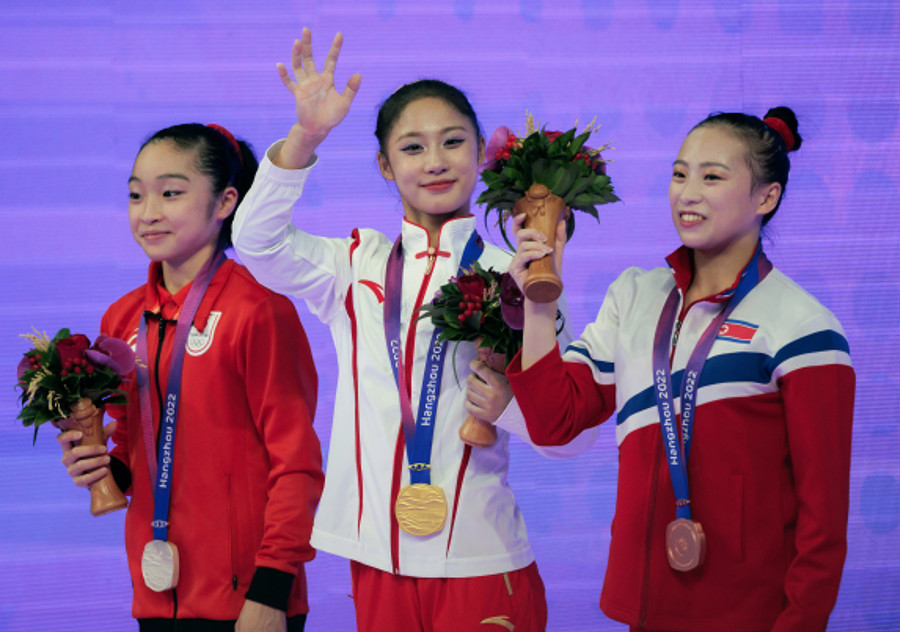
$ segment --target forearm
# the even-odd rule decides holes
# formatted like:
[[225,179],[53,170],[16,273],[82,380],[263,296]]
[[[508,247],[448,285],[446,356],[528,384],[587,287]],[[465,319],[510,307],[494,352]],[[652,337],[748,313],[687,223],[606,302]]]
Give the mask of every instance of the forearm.
[[311,135],[302,129],[296,122],[292,127],[286,139],[273,146],[270,156],[272,163],[281,169],[292,170],[302,169],[309,166],[319,144],[323,141],[327,134]]
[[523,342],[521,354],[521,370],[526,370],[557,347],[556,328],[557,302],[547,303],[536,303],[530,300],[526,299],[524,303],[524,319]]

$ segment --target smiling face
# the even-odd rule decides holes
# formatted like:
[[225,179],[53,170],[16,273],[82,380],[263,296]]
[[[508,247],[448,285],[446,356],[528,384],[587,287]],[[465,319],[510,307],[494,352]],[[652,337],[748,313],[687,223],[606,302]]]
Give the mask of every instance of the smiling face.
[[386,154],[378,152],[379,167],[384,177],[395,182],[402,199],[406,218],[430,230],[441,225],[450,218],[469,214],[470,199],[478,178],[478,166],[483,158],[483,141],[468,118],[442,99],[435,97],[425,97],[409,103],[398,118],[390,132],[386,144]]
[[715,256],[730,254],[748,259],[758,241],[762,217],[773,208],[781,192],[781,186],[775,182],[753,186],[751,171],[746,160],[746,147],[735,135],[721,126],[710,125],[694,129],[683,142],[674,165],[669,195],[673,221],[683,244],[704,255]]
[[213,196],[211,179],[196,170],[194,150],[181,150],[172,141],[154,141],[146,145],[136,158],[129,182],[129,220],[133,237],[151,260],[162,262],[164,279],[167,287],[177,289],[193,279],[215,250],[217,240],[224,218],[230,214],[235,204],[236,190],[231,186],[217,198]]

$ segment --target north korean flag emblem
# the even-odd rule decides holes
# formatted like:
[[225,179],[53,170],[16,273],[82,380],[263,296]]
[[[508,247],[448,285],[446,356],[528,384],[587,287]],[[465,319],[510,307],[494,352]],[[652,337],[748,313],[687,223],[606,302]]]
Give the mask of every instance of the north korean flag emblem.
[[728,319],[722,324],[717,336],[717,340],[724,340],[744,344],[749,344],[759,327],[759,325],[743,321]]

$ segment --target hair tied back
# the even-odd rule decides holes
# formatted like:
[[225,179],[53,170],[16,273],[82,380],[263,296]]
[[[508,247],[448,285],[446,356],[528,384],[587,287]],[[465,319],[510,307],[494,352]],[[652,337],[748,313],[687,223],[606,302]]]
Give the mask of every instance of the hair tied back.
[[793,133],[787,123],[781,119],[773,116],[771,116],[763,119],[763,123],[765,124],[779,135],[783,141],[787,152],[793,151],[795,144],[795,138]]
[[206,124],[206,127],[213,129],[220,133],[230,144],[234,149],[242,165],[243,163],[243,158],[239,144],[231,132],[222,126],[214,123]]

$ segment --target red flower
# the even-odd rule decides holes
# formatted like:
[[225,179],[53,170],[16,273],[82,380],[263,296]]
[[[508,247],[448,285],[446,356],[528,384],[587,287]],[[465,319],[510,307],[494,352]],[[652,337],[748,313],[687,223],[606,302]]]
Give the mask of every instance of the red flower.
[[90,348],[90,341],[84,334],[74,334],[69,337],[60,340],[55,343],[56,349],[60,357],[60,361],[64,365],[68,362],[72,362],[83,359],[85,351]]
[[563,132],[557,131],[545,131],[544,134],[547,139],[551,143],[563,134]]
[[474,297],[479,300],[483,299],[486,286],[485,280],[479,275],[474,273],[462,276],[457,281],[457,285],[461,293],[464,298]]

